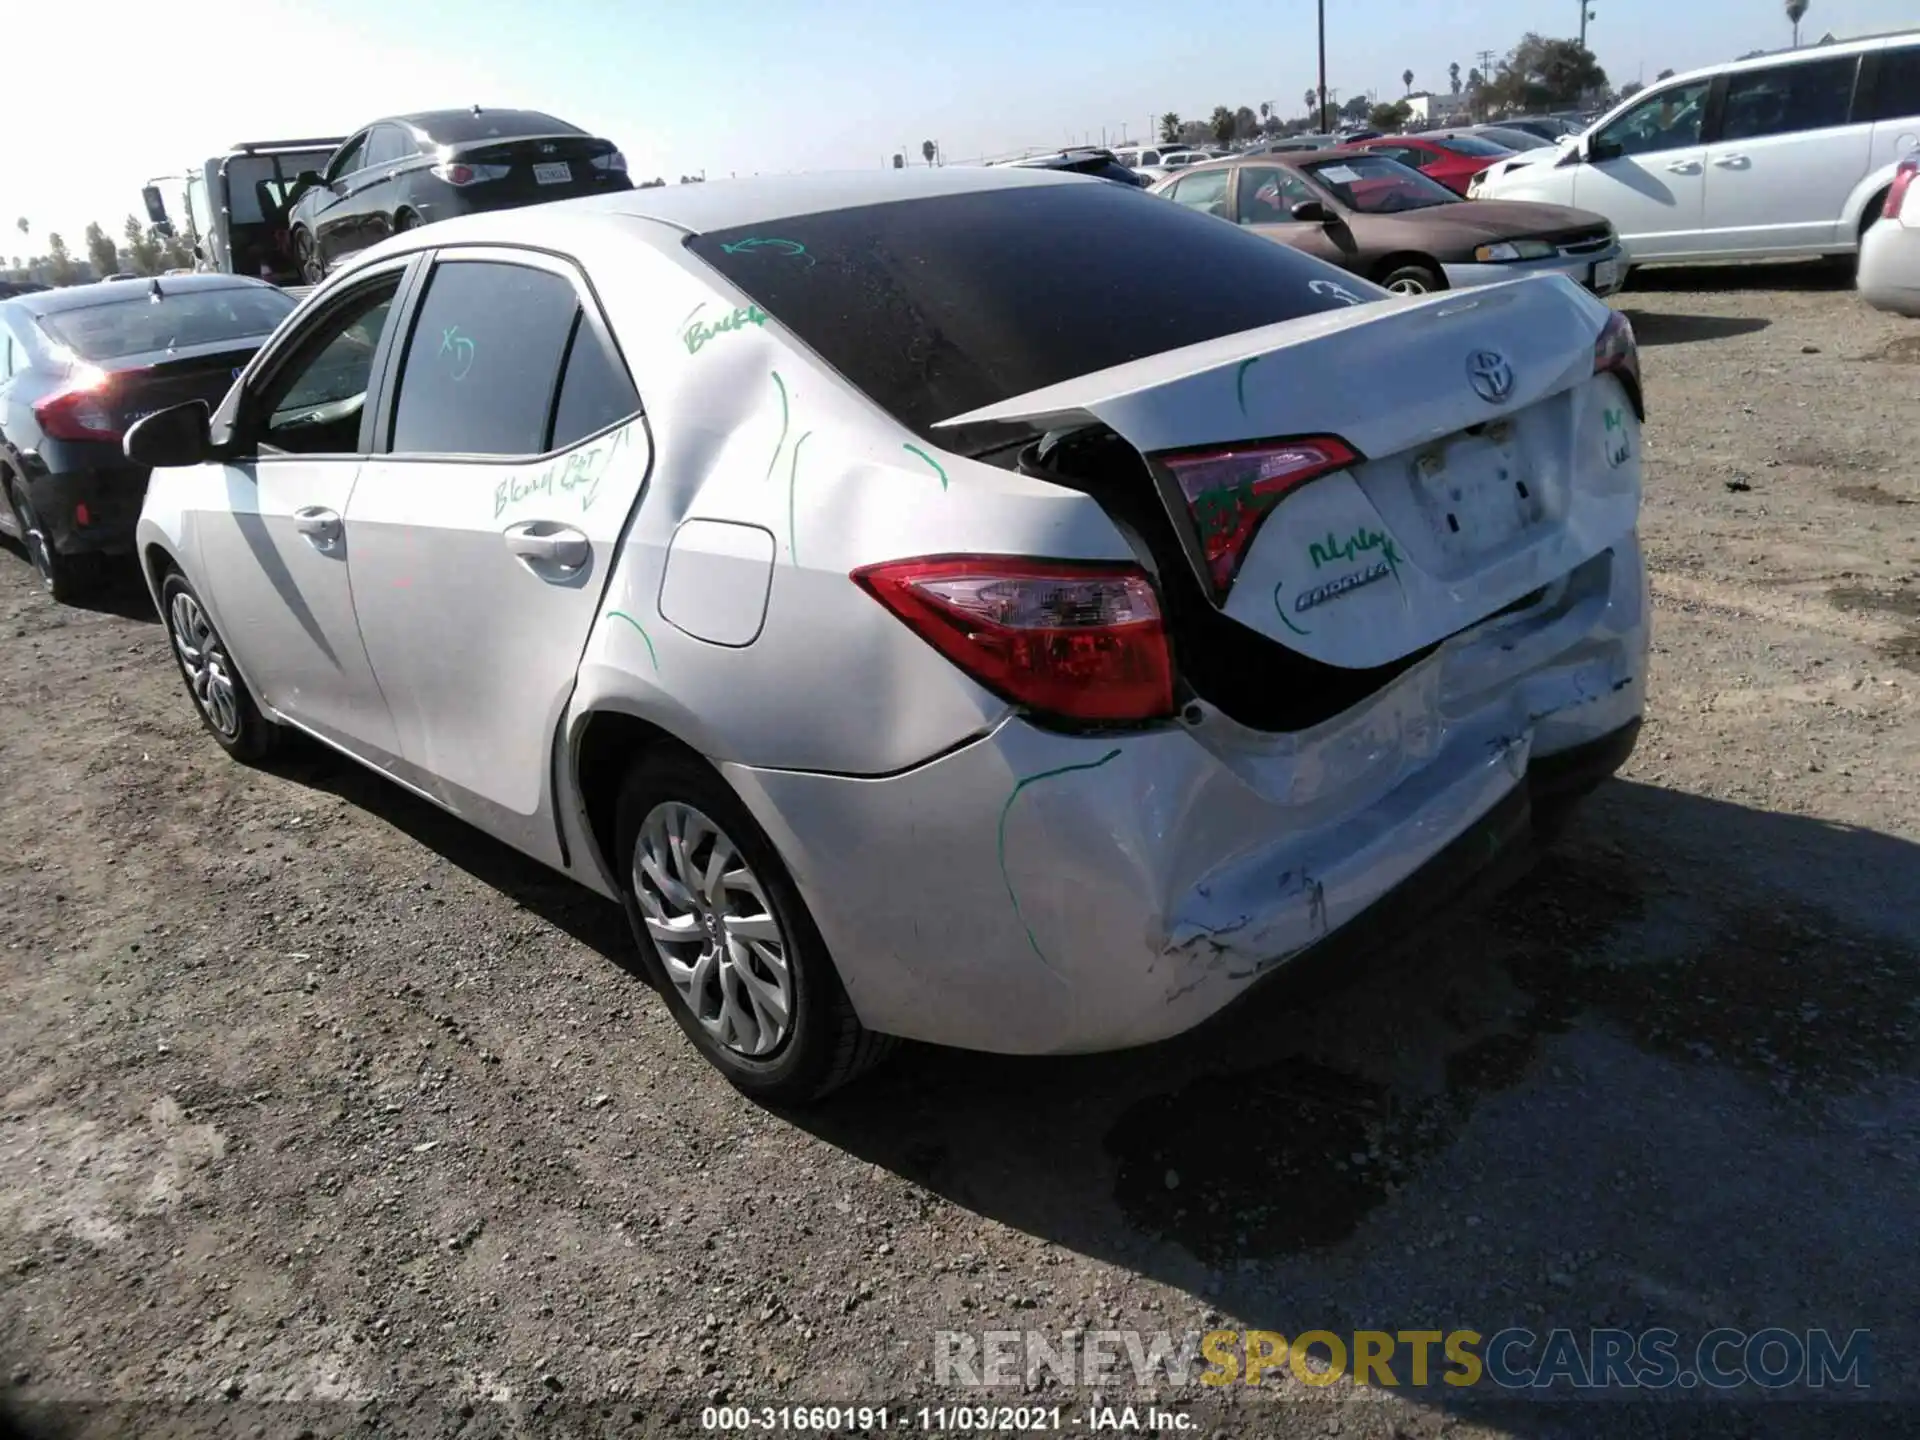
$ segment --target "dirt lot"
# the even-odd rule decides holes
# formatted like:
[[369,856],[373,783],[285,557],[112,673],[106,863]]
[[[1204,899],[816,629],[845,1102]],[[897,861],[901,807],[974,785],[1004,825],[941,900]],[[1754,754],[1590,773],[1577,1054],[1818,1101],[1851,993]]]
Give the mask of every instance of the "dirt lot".
[[[1920,326],[1874,315],[1817,270],[1644,273],[1619,300],[1639,329],[1651,405],[1646,523],[1659,610],[1649,726],[1626,775],[1595,797],[1557,853],[1486,914],[1426,939],[1415,962],[1279,995],[1205,1042],[1078,1062],[1011,1061],[915,1049],[819,1114],[790,1120],[745,1104],[697,1059],[634,972],[618,912],[342,762],[309,753],[266,774],[232,765],[199,730],[141,594],[89,611],[52,608],[17,555],[0,556],[0,1395],[93,1433],[497,1433],[505,1429],[698,1433],[703,1404],[981,1399],[933,1385],[933,1331],[1108,1329],[1633,1327],[1872,1330],[1875,1396],[1916,1402],[1920,898]],[[1867,1434],[1920,1419],[1920,1409],[1711,1404],[1473,1407],[1443,1386],[1413,1397],[1282,1382],[1253,1393],[1161,1392],[1225,1435]],[[1054,1387],[1027,1397],[1076,1411],[1093,1395]]]

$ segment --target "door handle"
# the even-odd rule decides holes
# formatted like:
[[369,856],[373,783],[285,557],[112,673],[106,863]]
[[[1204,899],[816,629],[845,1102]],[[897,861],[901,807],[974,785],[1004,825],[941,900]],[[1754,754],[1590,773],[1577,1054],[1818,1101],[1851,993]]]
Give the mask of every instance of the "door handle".
[[330,545],[338,541],[342,533],[342,522],[338,512],[323,507],[309,506],[295,511],[293,517],[297,531],[319,545]]
[[1741,169],[1747,167],[1749,163],[1748,158],[1742,154],[1729,154],[1716,157],[1713,163],[1717,166],[1724,168]]
[[1670,164],[1666,167],[1671,173],[1682,174],[1694,174],[1699,172],[1700,166],[1698,161],[1681,161]]
[[549,521],[534,520],[516,523],[505,530],[503,536],[509,550],[539,572],[543,568],[550,568],[564,577],[578,571],[592,557],[591,543],[583,533],[574,528]]

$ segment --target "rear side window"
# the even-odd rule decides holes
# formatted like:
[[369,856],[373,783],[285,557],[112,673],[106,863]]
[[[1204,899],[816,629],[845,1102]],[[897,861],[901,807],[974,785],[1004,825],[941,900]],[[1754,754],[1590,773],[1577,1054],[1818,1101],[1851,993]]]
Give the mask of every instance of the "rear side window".
[[579,305],[571,282],[553,272],[504,262],[446,261],[436,266],[415,320],[401,372],[391,440],[393,452],[425,454],[530,455],[544,453],[556,383]]
[[1879,57],[1872,119],[1889,120],[1920,116],[1920,45],[1886,50]]
[[42,331],[86,361],[103,361],[167,349],[265,338],[295,307],[285,293],[264,285],[227,288],[180,290],[155,301],[147,290],[138,290],[129,298],[41,315],[38,322]]
[[[1180,347],[1344,305],[1308,286],[1331,272],[1325,265],[1240,227],[1220,223],[1129,187],[1066,182],[1006,187],[805,215],[691,237],[686,244],[904,426],[945,449],[974,455],[1010,444],[1024,427],[1000,425],[933,431],[934,423],[1061,381]],[[1218,174],[1224,201],[1225,170],[1186,177],[1180,187]]]
[[577,316],[555,408],[552,439],[546,449],[563,449],[638,412],[640,401],[623,366],[582,313]]
[[1859,58],[1850,56],[1737,73],[1728,77],[1720,138],[1724,141],[1753,139],[1832,127],[1847,124]]

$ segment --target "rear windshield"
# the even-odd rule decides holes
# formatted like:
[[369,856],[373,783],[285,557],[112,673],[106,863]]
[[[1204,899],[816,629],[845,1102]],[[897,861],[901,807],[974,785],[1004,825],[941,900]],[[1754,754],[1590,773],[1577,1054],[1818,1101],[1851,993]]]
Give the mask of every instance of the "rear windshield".
[[1032,431],[999,424],[933,432],[936,422],[1085,374],[1215,338],[1347,304],[1309,284],[1341,273],[1286,247],[1126,185],[1069,181],[895,202],[795,217],[691,237],[686,244],[904,426],[948,450],[976,455],[1007,446]]
[[1438,141],[1441,146],[1456,153],[1473,157],[1496,157],[1511,153],[1510,148],[1496,143],[1484,137],[1458,135],[1444,138]]
[[1351,155],[1341,158],[1294,162],[1319,184],[1331,192],[1344,208],[1365,214],[1390,214],[1450,203],[1466,203],[1458,195],[1407,166],[1383,156]]
[[152,351],[266,337],[296,305],[281,291],[261,286],[185,290],[154,301],[144,289],[124,299],[41,315],[39,325],[50,337],[87,361],[109,360]]

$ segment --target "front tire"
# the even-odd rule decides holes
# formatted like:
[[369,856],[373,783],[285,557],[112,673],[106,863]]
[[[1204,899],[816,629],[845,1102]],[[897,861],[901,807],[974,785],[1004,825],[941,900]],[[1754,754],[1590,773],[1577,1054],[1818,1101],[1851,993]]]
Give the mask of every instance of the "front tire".
[[880,1062],[894,1042],[861,1027],[812,918],[772,843],[728,785],[695,754],[664,745],[643,753],[624,777],[617,808],[617,854],[623,897],[648,976],[697,1050],[741,1092],[762,1103],[798,1106],[817,1100]]
[[21,483],[16,480],[9,488],[9,501],[14,511],[22,543],[44,589],[57,604],[72,604],[99,590],[103,576],[101,557],[95,554],[63,555],[55,549]]
[[1441,292],[1447,288],[1441,276],[1429,267],[1418,264],[1407,264],[1396,267],[1381,278],[1379,283],[1390,292],[1407,295],[1417,295]]
[[161,588],[161,612],[180,672],[203,724],[227,752],[245,763],[259,763],[278,748],[282,730],[263,716],[195,591],[178,570],[167,573]]

